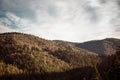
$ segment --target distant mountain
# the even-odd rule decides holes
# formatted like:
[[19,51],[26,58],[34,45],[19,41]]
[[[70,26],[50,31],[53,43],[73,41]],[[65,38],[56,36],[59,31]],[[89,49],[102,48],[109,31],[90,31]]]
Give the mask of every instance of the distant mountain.
[[[3,80],[24,80],[22,79],[29,80],[76,80],[96,80],[95,77],[101,78],[104,71],[104,70],[109,71],[107,70],[111,69],[111,65],[113,64],[114,56],[106,56],[104,59],[99,56],[102,55],[108,55],[115,54],[116,55],[114,51],[116,51],[117,47],[118,45],[119,47],[119,39],[107,39],[99,41],[95,41],[83,43],[73,43],[64,41],[54,40],[56,41],[47,40],[31,35],[27,34],[12,32],[14,33],[4,33],[0,34],[0,79]],[[104,65],[104,68],[100,68],[102,67],[101,64]]]
[[116,53],[116,51],[120,45],[120,39],[112,38],[105,38],[107,39],[99,40],[95,40],[81,43],[76,43],[64,41],[56,40],[54,41],[60,44],[73,46],[74,47],[84,49],[91,52],[95,53],[101,56],[102,55],[103,56],[112,55]]
[[108,39],[100,40],[90,41],[82,43],[76,43],[75,46],[79,48],[85,49],[98,54],[101,55],[110,55],[115,54],[115,53],[117,49],[120,45],[120,39],[110,38],[106,38]]

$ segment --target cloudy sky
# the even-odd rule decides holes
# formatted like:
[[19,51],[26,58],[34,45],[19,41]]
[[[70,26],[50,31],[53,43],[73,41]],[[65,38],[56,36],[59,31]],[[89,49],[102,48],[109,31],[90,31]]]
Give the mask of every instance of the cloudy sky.
[[111,37],[120,38],[120,0],[0,0],[0,33],[9,32],[20,32],[32,34],[40,37],[52,40],[63,40],[77,42],[81,42],[96,39],[101,39]]

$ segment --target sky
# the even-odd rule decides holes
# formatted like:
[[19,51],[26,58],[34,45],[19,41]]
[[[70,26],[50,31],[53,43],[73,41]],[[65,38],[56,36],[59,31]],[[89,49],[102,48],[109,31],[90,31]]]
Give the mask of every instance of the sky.
[[112,38],[110,37],[116,38],[120,38],[120,0],[0,0],[0,33],[11,32],[19,32],[26,33],[38,36],[42,38],[43,38],[51,40],[60,40],[76,42],[82,42],[97,39]]

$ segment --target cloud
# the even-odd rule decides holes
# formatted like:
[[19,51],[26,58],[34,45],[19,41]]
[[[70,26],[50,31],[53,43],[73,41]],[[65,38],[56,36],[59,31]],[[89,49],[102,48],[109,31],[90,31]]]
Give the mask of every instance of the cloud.
[[0,33],[10,32],[14,32],[16,30],[13,30],[5,26],[0,24]]
[[15,0],[1,0],[0,5],[0,9],[5,12],[4,13],[5,15],[6,11],[9,12],[11,12],[17,15],[18,16],[23,17],[21,18],[26,18],[31,19],[31,20],[35,18],[35,14],[31,8],[30,6],[32,5],[30,4],[29,0],[23,1],[25,0],[17,0],[19,1]]
[[32,34],[45,38],[50,39],[60,39],[70,41],[79,41],[77,42],[84,41],[93,39],[97,39],[109,37],[110,34],[112,38],[113,37],[116,36],[115,34],[119,35],[120,26],[119,22],[120,20],[120,10],[119,12],[120,7],[118,2],[120,1],[118,0],[102,0],[102,3],[101,0],[33,0],[0,0],[0,24],[3,25],[2,30],[3,28],[3,27],[18,31]]

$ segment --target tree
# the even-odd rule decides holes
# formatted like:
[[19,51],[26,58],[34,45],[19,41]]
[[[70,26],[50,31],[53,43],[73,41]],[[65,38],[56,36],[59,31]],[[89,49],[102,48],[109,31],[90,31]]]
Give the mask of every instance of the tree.
[[109,73],[109,80],[119,80],[120,78],[120,46],[119,49],[116,53],[115,58],[112,65],[111,69]]
[[99,72],[96,66],[94,68],[94,72],[91,78],[91,80],[102,80]]

